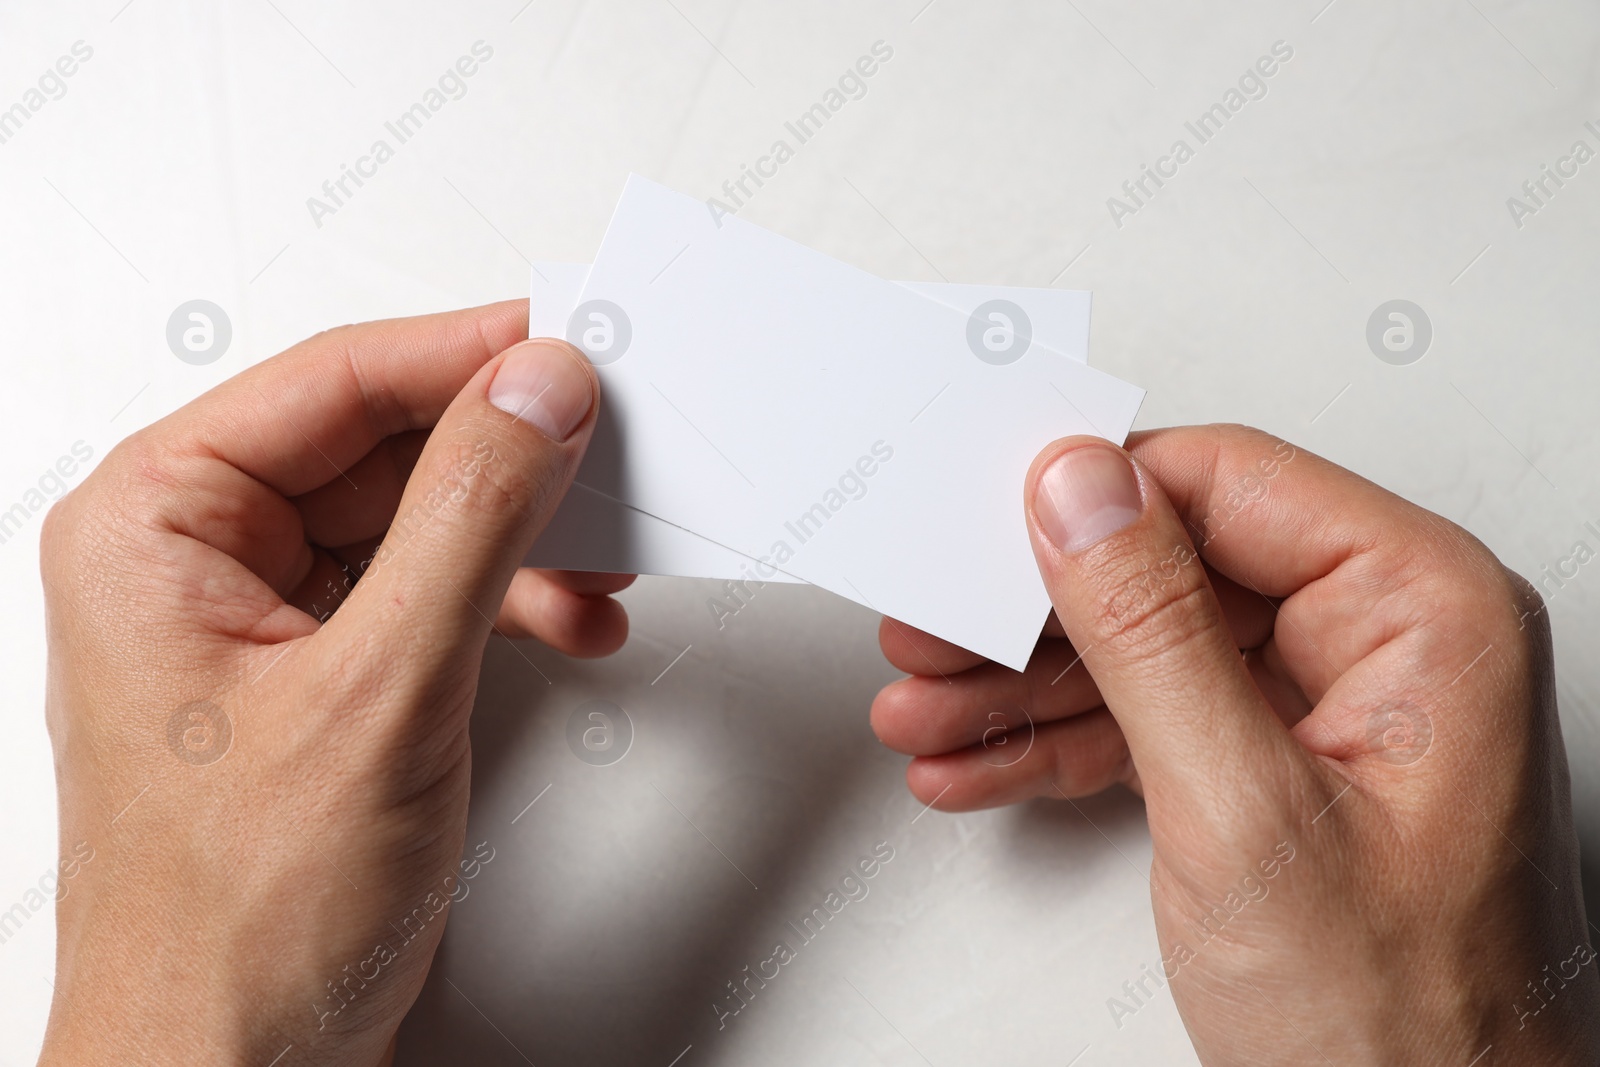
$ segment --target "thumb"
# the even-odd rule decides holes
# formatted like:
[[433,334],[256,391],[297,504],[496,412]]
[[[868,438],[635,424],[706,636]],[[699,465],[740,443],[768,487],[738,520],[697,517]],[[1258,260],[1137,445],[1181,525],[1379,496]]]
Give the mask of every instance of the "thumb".
[[1296,746],[1255,685],[1234,642],[1198,554],[1163,490],[1127,453],[1098,438],[1078,437],[1056,442],[1037,457],[1026,482],[1027,509],[1036,558],[1056,612],[1126,738],[1156,824],[1158,807],[1183,813],[1184,821],[1238,811],[1241,796],[1259,795],[1262,780],[1293,762]]
[[348,599],[327,625],[376,650],[391,670],[422,682],[477,670],[478,658],[513,575],[569,487],[592,434],[598,408],[599,386],[592,365],[564,341],[540,339],[520,342],[483,366],[452,401],[427,439],[384,540]]

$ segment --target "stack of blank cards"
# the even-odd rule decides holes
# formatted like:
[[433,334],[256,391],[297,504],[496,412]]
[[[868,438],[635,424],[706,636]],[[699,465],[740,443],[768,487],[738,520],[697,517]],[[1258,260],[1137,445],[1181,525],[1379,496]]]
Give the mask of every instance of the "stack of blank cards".
[[1050,607],[1029,543],[1022,502],[1024,475],[1039,450],[1057,437],[1089,433],[1121,444],[1143,399],[1144,391],[1087,366],[1090,294],[1072,291],[887,281],[637,176],[629,179],[594,264],[535,263],[529,335],[565,337],[596,363],[604,393],[600,421],[572,491],[526,561],[538,567],[811,583],[1019,670],[1025,666]]

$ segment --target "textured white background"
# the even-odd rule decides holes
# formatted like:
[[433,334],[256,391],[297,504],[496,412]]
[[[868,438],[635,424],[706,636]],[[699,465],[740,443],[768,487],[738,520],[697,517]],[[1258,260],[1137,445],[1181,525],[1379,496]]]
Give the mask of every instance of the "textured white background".
[[[452,5],[294,0],[105,0],[68,4],[0,4],[0,109],[81,39],[95,56],[0,152],[0,511],[14,503],[79,439],[103,456],[123,435],[308,333],[342,322],[464,305],[525,293],[526,258],[589,258],[630,169],[698,196],[713,195],[880,38],[895,57],[746,207],[743,216],[884,276],[1088,288],[1097,294],[1092,363],[1150,389],[1140,426],[1236,419],[1269,428],[1464,524],[1530,578],[1568,553],[1597,519],[1600,165],[1592,163],[1519,231],[1504,201],[1600,118],[1594,74],[1600,15],[1579,0],[1238,0],[1228,3],[678,0],[498,0]],[[1115,1027],[1105,1001],[1158,957],[1148,910],[1143,814],[1127,797],[923,818],[901,783],[902,760],[875,743],[865,721],[870,695],[894,674],[877,656],[871,614],[813,590],[768,588],[719,633],[706,606],[712,584],[645,579],[628,593],[634,637],[614,660],[579,665],[534,645],[491,645],[477,715],[471,841],[489,840],[497,854],[453,916],[432,980],[406,1029],[402,1063],[640,1064],[707,1064],[1121,1064],[1193,1061],[1169,997]],[[35,517],[1,549],[0,911],[19,901],[57,856],[50,757],[41,715],[44,663]],[[1553,598],[1563,718],[1584,839],[1600,838],[1596,567]],[[1278,75],[1142,212],[1114,227],[1104,202],[1279,39],[1296,51]],[[886,840],[897,852],[880,877],[721,1033],[709,1007],[727,979],[758,959],[855,859]],[[348,205],[316,227],[305,203],[480,38],[495,57]],[[0,1064],[32,1061],[51,994],[52,918],[44,911],[0,946]],[[629,709],[637,738],[623,762],[600,769],[576,760],[564,741],[571,709],[597,696]],[[1377,304],[1401,296],[1427,309],[1437,337],[1420,363],[1393,368],[1367,351],[1364,323]],[[233,318],[233,348],[208,368],[180,364],[163,341],[168,313],[196,296],[216,301]],[[308,853],[306,879],[337,877]]]

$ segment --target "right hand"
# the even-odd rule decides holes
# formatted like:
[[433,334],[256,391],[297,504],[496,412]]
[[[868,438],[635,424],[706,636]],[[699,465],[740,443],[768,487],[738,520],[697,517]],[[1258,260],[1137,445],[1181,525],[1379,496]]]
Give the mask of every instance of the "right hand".
[[1127,453],[1093,437],[1060,440],[1039,456],[1026,482],[1027,525],[1063,636],[1045,638],[1022,674],[886,619],[880,635],[887,657],[914,676],[886,687],[873,706],[873,726],[886,745],[914,756],[907,779],[917,798],[943,810],[969,810],[1041,796],[1081,797],[1122,781],[1143,788],[1153,844],[1150,884],[1164,979],[1139,991],[1109,990],[1108,1008],[1119,1029],[1166,983],[1205,1064],[1418,1063],[1493,1065],[1600,1062],[1600,977],[1585,918],[1547,620],[1536,592],[1462,529],[1340,468],[1253,429],[1203,426],[1133,435]]

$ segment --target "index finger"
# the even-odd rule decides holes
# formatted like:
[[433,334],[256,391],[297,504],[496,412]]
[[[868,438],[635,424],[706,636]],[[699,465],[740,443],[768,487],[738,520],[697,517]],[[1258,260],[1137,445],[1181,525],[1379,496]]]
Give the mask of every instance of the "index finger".
[[1126,448],[1154,476],[1185,525],[1201,558],[1227,577],[1267,597],[1286,597],[1324,576],[1376,544],[1379,532],[1394,534],[1417,523],[1426,512],[1356,474],[1258,429],[1231,425],[1207,425],[1138,432],[1129,436]]
[[514,300],[458,311],[345,326],[316,335],[230,379],[164,420],[171,447],[183,453],[217,457],[286,497],[298,496],[339,477],[385,438],[404,431],[431,428],[470,379],[490,358],[527,337],[527,300]]
[[[1467,532],[1352,472],[1268,434],[1242,426],[1220,425],[1166,429],[1131,435],[1127,448],[1163,488],[1205,563],[1260,598],[1282,599],[1273,638],[1291,676],[1314,705],[1350,669],[1405,633],[1421,633],[1429,642],[1474,643],[1467,658],[1483,647],[1469,628],[1428,626],[1441,607],[1474,595],[1504,595],[1509,620],[1515,591],[1490,554]],[[1459,670],[1457,648],[1429,658],[1428,672],[1409,678],[1418,687],[1449,680],[1432,676]]]

